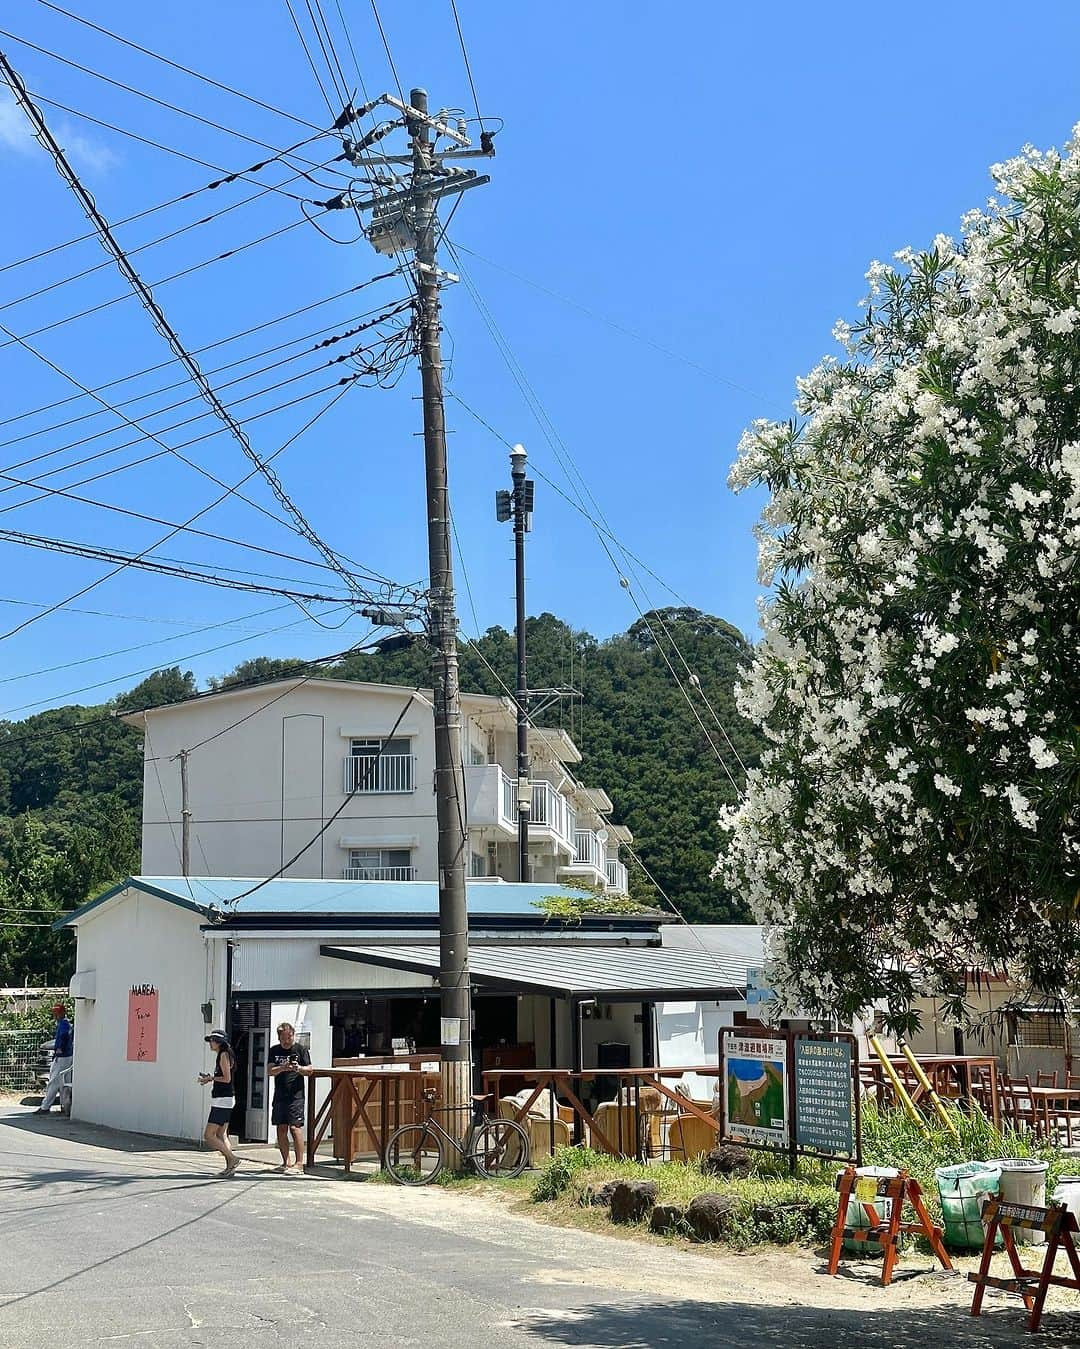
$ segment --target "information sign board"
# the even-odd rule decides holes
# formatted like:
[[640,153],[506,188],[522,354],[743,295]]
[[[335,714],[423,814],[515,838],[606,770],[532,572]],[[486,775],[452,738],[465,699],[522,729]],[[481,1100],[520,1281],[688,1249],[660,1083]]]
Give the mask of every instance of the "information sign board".
[[727,1139],[768,1147],[787,1148],[790,1142],[790,1125],[788,1105],[788,1043],[786,1038],[728,1033],[724,1035],[721,1074],[726,1132]]
[[855,1156],[854,1102],[851,1041],[843,1039],[817,1039],[797,1037],[794,1044],[795,1134],[798,1147],[818,1153],[847,1158]]

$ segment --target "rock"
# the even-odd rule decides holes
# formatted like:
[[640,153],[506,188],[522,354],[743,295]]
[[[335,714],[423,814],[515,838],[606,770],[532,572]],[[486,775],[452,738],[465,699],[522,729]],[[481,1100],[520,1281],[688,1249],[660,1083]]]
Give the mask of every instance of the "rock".
[[685,1214],[686,1221],[696,1239],[700,1241],[714,1241],[722,1238],[726,1216],[736,1207],[736,1201],[733,1197],[714,1192],[709,1192],[695,1197],[691,1202]]
[[668,1233],[681,1227],[685,1220],[684,1210],[675,1205],[663,1204],[665,1205],[657,1205],[653,1208],[650,1220],[650,1228],[653,1232],[662,1233]]
[[580,1203],[584,1206],[610,1206],[615,1188],[621,1183],[617,1181],[610,1181],[601,1185],[591,1184],[587,1185],[581,1193],[579,1199]]
[[706,1173],[726,1176],[745,1177],[750,1174],[752,1162],[750,1154],[746,1149],[730,1144],[722,1144],[710,1151],[702,1160],[702,1168]]
[[621,1223],[638,1222],[647,1218],[655,1205],[658,1193],[658,1184],[652,1181],[621,1181],[616,1183],[611,1196],[610,1208],[612,1221]]

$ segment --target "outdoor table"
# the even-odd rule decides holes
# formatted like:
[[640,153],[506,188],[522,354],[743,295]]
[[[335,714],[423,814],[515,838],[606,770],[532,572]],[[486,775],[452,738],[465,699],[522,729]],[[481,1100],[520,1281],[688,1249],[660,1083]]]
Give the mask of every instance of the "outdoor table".
[[[995,1127],[1000,1127],[1000,1104],[997,1059],[991,1055],[961,1055],[915,1054],[916,1059],[933,1083],[937,1072],[945,1070],[952,1074],[969,1102],[975,1099],[973,1087],[973,1071],[984,1068],[988,1074],[990,1093],[990,1113]],[[913,1102],[917,1103],[925,1094],[925,1088],[915,1078],[908,1061],[901,1055],[889,1055],[888,1060],[906,1086]],[[862,1064],[872,1072],[879,1099],[888,1084],[881,1063],[871,1057]]]
[[1080,1091],[1076,1088],[1049,1086],[1033,1086],[1029,1089],[1026,1085],[1017,1090],[1032,1099],[1034,1113],[1037,1119],[1041,1119],[1044,1136],[1050,1141],[1052,1137],[1051,1116],[1064,1116],[1065,1122],[1067,1145],[1072,1148],[1072,1120],[1075,1115],[1080,1128],[1080,1111],[1075,1104],[1080,1097]]

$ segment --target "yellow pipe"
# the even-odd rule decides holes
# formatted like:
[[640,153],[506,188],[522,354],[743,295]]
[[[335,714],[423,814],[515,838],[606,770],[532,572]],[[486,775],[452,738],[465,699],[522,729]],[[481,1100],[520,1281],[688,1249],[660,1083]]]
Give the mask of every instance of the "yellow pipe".
[[925,1138],[929,1140],[932,1132],[918,1110],[889,1060],[877,1036],[869,1036],[869,1043],[881,1063],[883,1069],[892,1086],[897,1097],[909,1118],[917,1125]]
[[930,1100],[939,1120],[949,1131],[958,1142],[961,1136],[955,1122],[947,1110],[924,1069],[914,1056],[906,1042],[902,1039],[897,1042],[900,1049]]

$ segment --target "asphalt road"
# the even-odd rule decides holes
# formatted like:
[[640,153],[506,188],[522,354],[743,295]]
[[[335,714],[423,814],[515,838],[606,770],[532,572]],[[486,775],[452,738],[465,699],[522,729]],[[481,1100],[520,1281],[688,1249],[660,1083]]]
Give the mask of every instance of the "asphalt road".
[[[428,1346],[533,1349],[546,1345],[639,1349],[755,1345],[794,1348],[1021,1344],[1025,1338],[1017,1309],[1001,1309],[975,1323],[966,1316],[966,1294],[954,1284],[942,1306],[940,1286],[925,1306],[909,1291],[875,1289],[869,1281],[825,1280],[805,1255],[770,1254],[716,1258],[662,1246],[551,1227],[466,1196],[333,1180],[280,1177],[251,1164],[230,1181],[215,1179],[216,1158],[13,1108],[0,1109],[0,1345],[5,1349],[114,1345],[169,1349],[193,1346]],[[1078,1343],[1075,1317],[1040,1338],[1044,1344]]]

